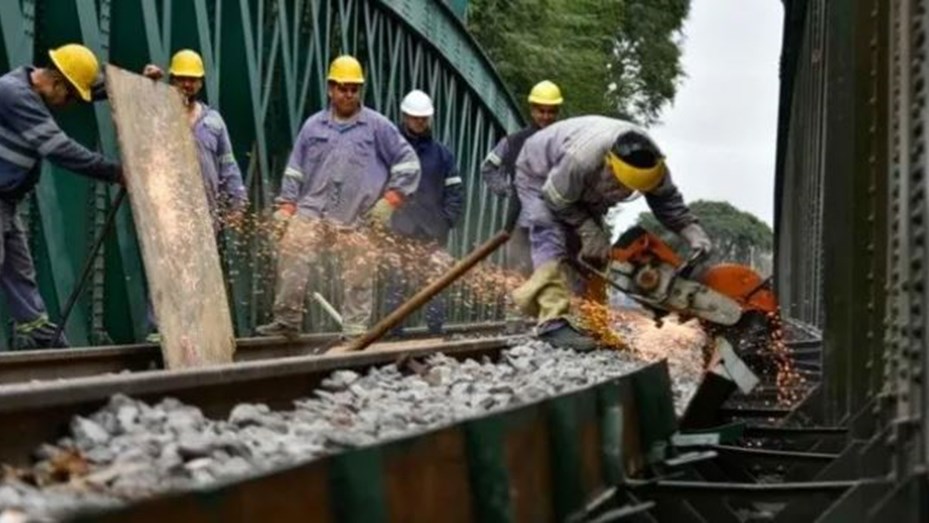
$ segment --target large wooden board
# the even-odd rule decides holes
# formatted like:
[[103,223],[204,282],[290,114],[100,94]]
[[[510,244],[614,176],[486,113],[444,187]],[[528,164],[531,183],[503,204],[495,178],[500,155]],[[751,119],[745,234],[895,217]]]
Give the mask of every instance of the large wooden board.
[[162,350],[166,367],[173,369],[231,362],[234,350],[234,336],[220,262],[193,138],[179,93],[168,86],[112,66],[106,66],[107,89],[113,112],[128,190],[152,300],[162,336]]

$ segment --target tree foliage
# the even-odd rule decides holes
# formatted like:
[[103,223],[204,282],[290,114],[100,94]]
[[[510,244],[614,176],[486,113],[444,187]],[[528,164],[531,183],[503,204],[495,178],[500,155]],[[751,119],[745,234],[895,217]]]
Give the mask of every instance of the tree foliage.
[[494,62],[509,88],[523,101],[535,82],[548,78],[561,86],[565,98],[564,115],[597,114],[621,117],[647,124],[657,121],[662,109],[673,100],[683,73],[681,65],[681,27],[689,11],[690,0],[471,0],[468,13],[468,27]]
[[[770,253],[773,249],[773,232],[769,226],[751,213],[739,210],[727,202],[699,200],[688,205],[707,232],[714,244],[714,261],[728,261],[752,266],[755,256]],[[679,253],[685,253],[688,249],[685,242],[675,234],[662,227],[651,212],[642,212],[636,222],[651,232],[658,235]]]

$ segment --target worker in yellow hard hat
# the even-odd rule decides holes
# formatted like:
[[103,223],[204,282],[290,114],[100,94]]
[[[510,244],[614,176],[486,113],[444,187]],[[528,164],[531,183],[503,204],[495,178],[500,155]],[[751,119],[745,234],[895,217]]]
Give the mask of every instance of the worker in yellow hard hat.
[[638,193],[642,193],[655,216],[664,226],[682,236],[693,250],[709,253],[712,244],[671,179],[662,153],[644,130],[629,122],[600,116],[585,116],[563,120],[535,134],[527,140],[516,162],[515,186],[530,233],[531,253],[534,271],[528,281],[513,293],[514,300],[524,312],[538,318],[537,336],[556,346],[588,351],[596,346],[595,341],[572,322],[567,269],[578,256],[590,264],[601,266],[608,262],[611,251],[610,233],[604,220],[608,209]]
[[[202,58],[195,50],[183,49],[173,55],[169,68],[169,82],[183,94],[188,122],[193,132],[198,149],[198,158],[206,190],[207,198],[216,231],[220,231],[223,226],[239,224],[248,205],[248,199],[241,172],[235,158],[227,126],[220,113],[198,98],[204,87],[206,72]],[[164,74],[156,65],[148,64],[143,74],[155,78],[160,77]]]
[[343,336],[349,338],[360,336],[368,329],[373,312],[375,259],[370,254],[370,243],[363,236],[365,231],[384,231],[389,227],[393,213],[417,188],[420,178],[420,163],[415,151],[392,122],[381,114],[362,105],[362,90],[365,80],[361,64],[355,57],[344,55],[332,60],[327,78],[327,86],[330,105],[307,119],[296,140],[284,173],[275,218],[287,228],[281,241],[273,321],[257,328],[258,334],[294,336],[299,333],[303,318],[306,292],[313,267],[323,253],[334,253],[342,257],[343,283],[341,320]]
[[48,51],[48,65],[17,67],[0,78],[0,225],[4,234],[0,244],[0,278],[2,291],[8,308],[15,322],[14,348],[39,348],[68,345],[64,337],[53,339],[56,328],[49,319],[45,304],[37,289],[34,264],[28,246],[27,237],[17,216],[17,206],[39,182],[43,157],[60,167],[97,180],[113,183],[121,181],[121,171],[119,165],[67,136],[57,124],[50,111],[75,101],[88,102],[106,96],[98,79],[100,68],[94,53],[81,44],[68,44]]
[[[169,67],[169,83],[182,93],[188,121],[197,145],[199,165],[217,238],[224,228],[237,229],[242,224],[248,204],[247,193],[239,166],[236,161],[226,123],[219,112],[199,99],[206,75],[203,59],[195,50],[183,49],[173,54]],[[154,343],[161,342],[152,308],[149,302],[148,311],[149,334],[145,340]],[[164,72],[156,65],[148,64],[143,71],[144,75],[154,79],[162,78]]]
[[[536,132],[547,127],[556,121],[563,101],[561,90],[556,84],[547,79],[536,84],[531,90],[528,97],[531,121],[528,126],[501,139],[484,160],[481,166],[481,175],[490,190],[499,196],[505,197],[514,195],[513,184],[516,160],[526,140]],[[504,269],[527,278],[532,274],[532,263],[530,255],[529,232],[525,219],[521,216],[504,247]],[[507,309],[507,329],[513,331],[518,330],[522,322],[520,316],[510,303]]]
[[99,64],[93,52],[80,44],[68,44],[48,51],[48,64],[43,67],[29,66],[19,67],[0,77],[0,226],[4,232],[0,248],[0,279],[7,306],[15,322],[14,348],[39,348],[68,345],[64,337],[53,339],[57,328],[49,319],[45,304],[37,289],[34,265],[22,225],[17,217],[17,207],[38,182],[43,157],[61,167],[101,181],[118,182],[121,178],[121,171],[118,165],[70,138],[58,126],[49,109],[62,107],[74,101],[89,102],[106,94],[98,88]]

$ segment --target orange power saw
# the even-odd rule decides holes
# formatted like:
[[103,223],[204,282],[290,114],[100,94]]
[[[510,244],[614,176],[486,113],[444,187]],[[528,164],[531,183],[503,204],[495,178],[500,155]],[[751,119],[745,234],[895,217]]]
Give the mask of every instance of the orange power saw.
[[722,325],[732,325],[738,322],[743,313],[751,311],[766,314],[777,312],[778,304],[768,278],[764,279],[749,266],[726,263],[715,265],[695,273],[705,254],[700,250],[684,262],[661,238],[638,226],[634,226],[623,234],[615,243],[612,251],[609,280],[625,293],[649,307],[693,317]]
[[660,238],[639,226],[634,226],[625,232],[613,246],[609,268],[603,272],[579,260],[585,271],[594,274],[659,316],[675,312],[681,319],[698,318],[712,338],[712,356],[707,367],[708,372],[685,416],[682,425],[706,425],[718,407],[738,387],[744,394],[749,392],[760,382],[755,373],[742,359],[761,344],[768,343],[772,336],[770,318],[777,314],[778,304],[769,279],[764,279],[750,267],[727,263],[700,268],[706,253],[696,252],[685,261]]

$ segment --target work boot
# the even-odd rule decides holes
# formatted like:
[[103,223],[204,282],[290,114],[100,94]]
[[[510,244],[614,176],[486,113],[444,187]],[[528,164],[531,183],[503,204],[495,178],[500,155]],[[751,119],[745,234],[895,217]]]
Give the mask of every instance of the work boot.
[[299,328],[293,326],[277,320],[275,320],[270,323],[256,327],[256,332],[259,336],[268,337],[282,336],[290,339],[298,337],[300,333]]
[[55,336],[58,326],[48,320],[46,316],[42,316],[37,319],[30,322],[22,323],[17,323],[14,330],[14,339],[13,346],[14,350],[25,350],[55,348],[65,348],[69,347],[69,343],[63,332],[56,339]]
[[543,332],[537,335],[537,339],[545,342],[557,348],[573,350],[579,352],[588,352],[594,350],[599,345],[597,341],[574,328],[570,323],[564,322],[560,326]]

